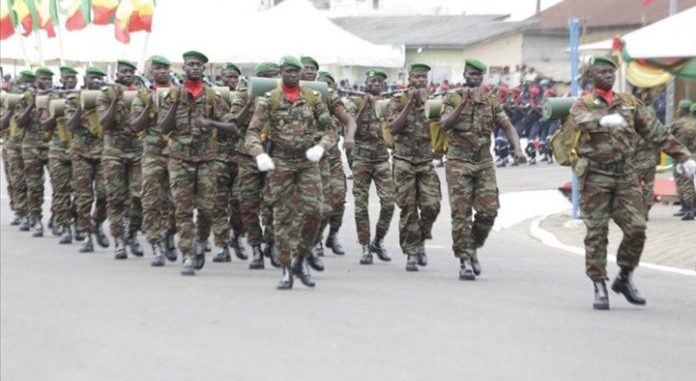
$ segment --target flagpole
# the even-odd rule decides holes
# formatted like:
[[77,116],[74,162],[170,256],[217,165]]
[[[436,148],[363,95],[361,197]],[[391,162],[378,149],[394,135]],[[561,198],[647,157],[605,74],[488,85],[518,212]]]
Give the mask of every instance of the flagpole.
[[143,45],[143,49],[138,64],[138,68],[141,73],[144,71],[146,56],[148,48],[150,35],[152,33],[148,32],[146,35],[145,40]]
[[59,19],[57,19],[57,24],[55,27],[57,34],[59,45],[59,55],[60,65],[63,66],[65,65],[64,54],[63,44],[62,37],[61,27]]
[[29,69],[31,69],[31,63],[26,49],[24,40],[25,38],[24,36],[20,34],[21,35],[17,37],[20,39],[20,43],[22,51],[24,57],[25,65]]
[[41,37],[38,29],[37,31],[34,31],[34,35],[36,36],[37,46],[39,54],[39,61],[41,65],[41,66],[45,66],[45,62],[42,48]]

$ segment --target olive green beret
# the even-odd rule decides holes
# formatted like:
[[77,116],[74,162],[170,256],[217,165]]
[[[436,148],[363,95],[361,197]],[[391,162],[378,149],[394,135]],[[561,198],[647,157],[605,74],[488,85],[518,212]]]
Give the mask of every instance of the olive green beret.
[[602,64],[606,64],[610,65],[615,68],[616,68],[616,63],[611,57],[604,55],[596,55],[598,56],[593,56],[590,60],[590,66],[592,66]]
[[241,74],[241,70],[240,69],[236,64],[230,62],[222,64],[222,68],[223,70],[230,69],[234,70],[239,74]]
[[207,57],[203,54],[199,52],[195,51],[188,51],[182,54],[184,60],[190,59],[194,59],[198,60],[202,63],[205,64],[209,61]]
[[23,70],[25,71],[21,71],[19,75],[20,79],[24,81],[31,81],[35,80],[36,76],[35,75],[32,71],[28,70]]
[[678,103],[678,107],[681,109],[690,109],[691,105],[692,107],[693,102],[687,99],[683,99]]
[[319,71],[317,77],[318,78],[327,78],[331,79],[331,81],[335,83],[336,82],[333,76],[329,72],[325,71]]
[[37,76],[41,75],[42,76],[53,76],[54,74],[49,68],[45,67],[41,67],[41,68],[36,69],[35,75]]
[[268,62],[260,62],[255,68],[255,74],[258,75],[265,72],[279,69],[278,65],[276,63]]
[[95,66],[91,66],[86,69],[86,75],[102,77],[106,76],[106,73],[104,72],[99,68]]
[[72,67],[66,66],[62,66],[61,65],[60,70],[61,75],[76,75],[78,74],[77,70]]
[[486,71],[488,66],[481,61],[477,59],[466,59],[465,62],[465,67],[470,67],[478,70],[482,72]]
[[696,113],[696,103],[695,103],[691,105],[690,108],[690,112],[692,113]]
[[171,63],[166,57],[159,55],[155,55],[151,57],[150,57],[149,61],[153,64],[157,64],[169,67],[170,65],[171,67]]
[[124,66],[130,68],[134,70],[137,70],[137,66],[134,62],[126,60],[117,60],[117,67]]
[[431,69],[431,67],[425,64],[421,63],[412,63],[409,67],[409,72],[429,72]]
[[302,56],[300,60],[303,65],[306,64],[313,64],[316,68],[318,70],[320,66],[319,65],[317,61],[312,57],[308,56]]
[[367,77],[379,77],[383,79],[381,80],[386,80],[387,78],[387,74],[383,71],[379,69],[373,68],[369,70],[366,72]]
[[282,57],[279,63],[279,67],[288,66],[292,66],[298,68],[296,69],[300,69],[304,68],[300,60],[293,56],[285,56],[283,57]]

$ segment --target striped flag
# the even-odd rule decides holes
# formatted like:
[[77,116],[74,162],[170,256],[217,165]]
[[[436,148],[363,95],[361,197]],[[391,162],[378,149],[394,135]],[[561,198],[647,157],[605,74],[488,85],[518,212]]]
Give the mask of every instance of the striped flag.
[[0,0],[0,40],[7,39],[15,33],[15,21],[12,13],[10,9],[11,5],[11,0]]
[[80,30],[86,27],[91,21],[91,0],[71,0],[67,5],[67,14],[65,26],[68,31]]
[[39,28],[45,30],[49,38],[56,37],[55,27],[58,27],[58,22],[57,7],[56,0],[36,0],[36,7],[38,16],[38,20]]
[[117,11],[117,9],[120,5],[118,0],[92,0],[92,20],[93,24],[98,25],[107,25],[111,23]]

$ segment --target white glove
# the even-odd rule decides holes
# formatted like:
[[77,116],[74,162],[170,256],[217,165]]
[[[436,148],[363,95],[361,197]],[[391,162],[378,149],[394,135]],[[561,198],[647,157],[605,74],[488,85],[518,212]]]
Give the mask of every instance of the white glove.
[[614,113],[616,114],[611,114],[603,116],[600,120],[599,123],[601,126],[610,128],[619,127],[626,127],[627,125],[626,121],[620,114]]
[[259,155],[255,157],[255,158],[259,171],[263,172],[270,171],[274,170],[275,168],[272,158],[267,154],[263,153]]
[[677,173],[682,174],[686,174],[690,177],[694,177],[696,174],[696,163],[693,159],[689,159],[683,163],[677,165]]
[[324,150],[320,145],[316,145],[306,151],[306,158],[312,162],[319,162],[324,154]]

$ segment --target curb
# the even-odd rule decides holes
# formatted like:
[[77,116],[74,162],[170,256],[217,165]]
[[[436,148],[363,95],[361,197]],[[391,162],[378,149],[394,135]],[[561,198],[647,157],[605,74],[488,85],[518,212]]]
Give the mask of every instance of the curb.
[[[585,254],[584,248],[568,245],[563,243],[554,235],[540,226],[542,221],[551,215],[544,215],[532,221],[529,232],[532,237],[538,240],[543,244],[550,247],[583,257]],[[696,277],[696,271],[668,266],[661,265],[650,263],[641,262],[639,266],[645,268],[677,274]],[[607,259],[609,262],[616,263],[616,256],[612,255],[607,255]]]

